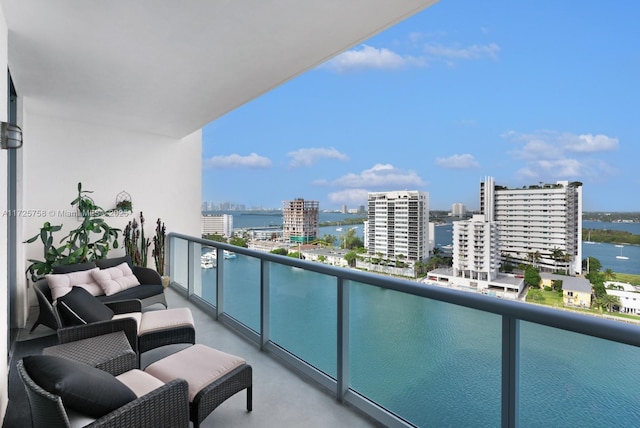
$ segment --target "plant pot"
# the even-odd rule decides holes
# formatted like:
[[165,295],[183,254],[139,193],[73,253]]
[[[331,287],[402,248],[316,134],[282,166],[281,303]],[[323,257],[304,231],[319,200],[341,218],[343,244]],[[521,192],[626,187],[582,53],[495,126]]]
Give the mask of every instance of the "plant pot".
[[169,286],[170,282],[170,277],[166,275],[165,276],[161,276],[162,284],[165,289]]

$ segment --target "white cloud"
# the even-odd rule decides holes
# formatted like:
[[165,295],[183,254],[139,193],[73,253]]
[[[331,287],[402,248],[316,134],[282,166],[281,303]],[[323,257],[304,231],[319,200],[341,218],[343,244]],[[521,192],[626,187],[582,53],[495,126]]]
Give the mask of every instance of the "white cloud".
[[327,159],[348,160],[348,156],[332,147],[333,148],[310,148],[300,149],[289,153],[286,155],[292,158],[290,162],[289,166],[293,168],[310,166],[322,159]]
[[436,164],[444,168],[451,169],[467,169],[478,168],[480,165],[474,158],[471,154],[464,154],[460,155],[456,154],[451,156],[447,158],[436,158]]
[[331,203],[336,204],[346,204],[350,206],[353,206],[365,204],[365,206],[368,199],[368,195],[369,191],[365,189],[346,189],[341,191],[329,193],[328,198]]
[[521,178],[541,180],[552,179],[574,179],[583,180],[589,178],[595,180],[600,180],[604,177],[614,175],[616,170],[606,162],[593,155],[597,153],[616,150],[618,146],[618,139],[604,135],[562,133],[554,131],[545,130],[527,134],[509,131],[501,136],[515,144],[515,149],[509,152],[517,159],[525,161],[525,165],[517,171],[517,175]]
[[577,138],[571,138],[566,144],[566,149],[573,152],[586,153],[608,151],[612,151],[618,149],[618,140],[619,139],[600,134],[596,135],[588,134],[577,135]]
[[455,45],[451,46],[447,46],[437,43],[429,43],[424,46],[424,51],[431,57],[440,59],[455,60],[467,60],[488,58],[496,60],[500,51],[500,47],[495,43],[480,45],[475,44],[467,47],[462,47]]
[[376,164],[371,168],[363,171],[358,174],[351,173],[332,181],[332,185],[349,188],[380,188],[384,187],[389,188],[410,188],[421,187],[425,185],[422,179],[413,171],[400,170],[389,164]]
[[377,48],[363,44],[359,49],[355,49],[344,52],[325,63],[323,67],[339,73],[345,73],[358,70],[372,69],[393,70],[399,69],[410,66],[424,66],[425,62],[423,58],[418,58],[407,55],[402,55],[386,48]]
[[243,156],[236,154],[225,156],[214,156],[203,160],[203,168],[236,168],[240,167],[253,168],[269,168],[272,164],[271,160],[252,152],[249,156]]

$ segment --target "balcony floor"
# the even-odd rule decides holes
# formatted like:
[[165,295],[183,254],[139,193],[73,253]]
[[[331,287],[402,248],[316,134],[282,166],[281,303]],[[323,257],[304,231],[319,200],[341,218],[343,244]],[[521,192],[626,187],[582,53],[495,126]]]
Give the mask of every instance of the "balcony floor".
[[[228,353],[243,357],[253,368],[253,412],[246,412],[246,395],[243,391],[230,398],[221,405],[202,423],[201,427],[232,428],[257,427],[263,428],[276,427],[348,427],[352,428],[381,426],[348,405],[341,404],[330,394],[287,368],[269,354],[262,352],[253,344],[234,333],[189,302],[181,295],[173,290],[167,288],[166,295],[169,307],[190,307],[196,324],[196,341]],[[28,334],[31,324],[37,317],[37,307],[32,307],[27,327],[19,334],[25,339],[52,332],[47,327],[39,326],[32,335]],[[176,345],[145,353],[142,358],[143,367],[168,352],[174,352],[182,345]],[[154,305],[147,310],[163,309],[162,305]]]

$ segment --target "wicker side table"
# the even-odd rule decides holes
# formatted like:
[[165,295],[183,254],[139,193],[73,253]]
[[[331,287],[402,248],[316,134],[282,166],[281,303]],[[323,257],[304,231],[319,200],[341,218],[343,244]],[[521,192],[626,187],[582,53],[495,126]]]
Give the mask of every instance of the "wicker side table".
[[119,331],[107,334],[53,346],[44,349],[42,354],[57,356],[84,363],[108,372],[116,376],[134,368],[138,368],[138,361],[137,356],[131,347],[124,332]]

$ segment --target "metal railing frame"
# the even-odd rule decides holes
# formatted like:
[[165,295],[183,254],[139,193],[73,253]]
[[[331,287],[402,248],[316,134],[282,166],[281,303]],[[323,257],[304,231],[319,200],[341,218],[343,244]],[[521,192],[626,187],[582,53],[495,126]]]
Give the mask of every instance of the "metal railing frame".
[[[180,263],[179,257],[170,251],[175,247],[171,241],[180,239],[188,242],[189,268],[187,290],[187,297],[228,327],[251,340],[262,350],[271,353],[333,393],[340,402],[348,403],[386,426],[407,427],[411,424],[349,388],[349,309],[350,281],[396,291],[494,314],[502,317],[501,369],[501,427],[514,428],[518,426],[518,417],[520,322],[524,321],[632,346],[640,347],[640,326],[612,320],[515,301],[499,299],[473,293],[435,286],[431,287],[415,282],[349,269],[257,251],[177,233],[168,233],[171,264]],[[270,341],[269,263],[275,263],[295,267],[336,278],[337,302],[337,379],[331,378]],[[225,249],[239,254],[260,259],[260,331],[256,332],[224,313],[224,258],[222,253]],[[194,294],[196,269],[200,269],[198,250],[201,246],[214,247],[220,256],[217,260],[217,305],[213,306]],[[174,268],[170,264],[169,272]]]

